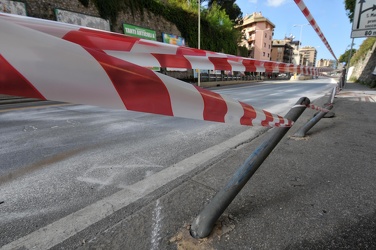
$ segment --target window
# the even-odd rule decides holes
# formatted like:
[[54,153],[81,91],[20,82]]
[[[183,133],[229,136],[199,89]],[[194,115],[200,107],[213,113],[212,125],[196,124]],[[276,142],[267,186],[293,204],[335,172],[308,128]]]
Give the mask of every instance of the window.
[[264,47],[266,47],[266,43],[264,43]]
[[265,38],[267,38],[267,34],[265,32]]
[[263,56],[265,56],[265,52],[263,52]]

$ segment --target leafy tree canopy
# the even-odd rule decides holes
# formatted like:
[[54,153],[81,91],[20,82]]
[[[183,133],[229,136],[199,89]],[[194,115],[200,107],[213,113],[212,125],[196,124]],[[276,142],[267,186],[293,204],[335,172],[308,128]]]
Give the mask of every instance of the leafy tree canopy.
[[351,58],[353,57],[356,52],[356,49],[350,49],[346,50],[344,54],[341,55],[338,59],[339,62],[343,63],[343,62],[347,64],[349,60],[349,58],[351,53]]
[[213,26],[218,28],[222,28],[228,31],[234,30],[233,29],[233,24],[226,13],[224,9],[220,9],[222,8],[214,2],[210,9],[205,10],[204,12],[206,20]]
[[345,5],[345,8],[347,12],[347,14],[349,18],[350,22],[353,22],[355,8],[356,2],[356,0],[346,0],[344,1]]
[[239,6],[235,3],[237,1],[235,0],[204,0],[204,2],[208,1],[208,7],[209,9],[216,5],[220,7],[220,9],[225,11],[228,16],[229,16],[230,20],[234,22],[236,18],[241,18],[243,14]]

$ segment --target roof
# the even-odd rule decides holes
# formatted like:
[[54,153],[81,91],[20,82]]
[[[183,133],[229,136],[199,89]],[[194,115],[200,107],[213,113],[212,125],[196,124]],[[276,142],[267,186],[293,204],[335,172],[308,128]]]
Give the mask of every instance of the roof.
[[275,27],[274,23],[273,23],[267,18],[263,16],[261,12],[254,12],[254,13],[247,15],[243,18],[243,24],[238,26],[247,26],[245,25],[250,24],[258,22],[266,22],[270,24],[274,29]]

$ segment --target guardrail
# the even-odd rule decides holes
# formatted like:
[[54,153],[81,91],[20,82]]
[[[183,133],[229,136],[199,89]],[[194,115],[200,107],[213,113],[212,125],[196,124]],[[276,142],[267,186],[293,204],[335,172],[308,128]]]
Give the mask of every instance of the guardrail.
[[330,112],[332,113],[329,115],[328,114],[333,107],[334,95],[335,97],[336,90],[336,86],[332,91],[328,103],[324,105],[324,108],[320,108],[320,112],[315,115],[315,116],[299,129],[298,130],[293,136],[296,137],[305,137],[308,131],[324,117],[334,117],[334,113]]
[[234,75],[214,74],[209,74],[204,73],[200,74],[200,80],[203,82],[227,81],[261,81],[270,79],[277,80],[286,80],[290,79],[290,75],[282,76],[276,76],[272,75],[268,77],[267,76],[259,75]]
[[205,74],[205,73],[200,75],[200,80],[204,82],[217,81],[238,81],[257,80],[261,80],[264,79],[260,76],[245,75],[245,76],[226,75],[220,74]]
[[344,88],[346,83],[346,68],[344,68],[341,73],[341,75],[338,83],[339,87],[340,90]]
[[[203,238],[208,236],[211,232],[217,220],[232,201],[260,166],[275,147],[282,138],[288,132],[289,128],[274,128],[274,129],[266,140],[256,149],[236,172],[227,184],[215,196],[212,200],[193,221],[190,231],[191,235],[195,238]],[[284,118],[294,121],[296,121],[310,103],[309,99],[303,96],[290,110]]]

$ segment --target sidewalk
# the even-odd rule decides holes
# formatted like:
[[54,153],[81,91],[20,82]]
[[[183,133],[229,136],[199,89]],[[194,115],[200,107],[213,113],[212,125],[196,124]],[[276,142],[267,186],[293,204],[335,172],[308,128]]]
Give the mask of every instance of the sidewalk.
[[[162,189],[160,199],[147,201],[148,205],[139,210],[127,208],[136,211],[120,218],[109,218],[109,220],[121,221],[95,236],[86,231],[56,247],[56,249],[68,248],[93,249],[324,249],[376,249],[376,243],[376,112],[376,91],[354,83],[347,83],[345,87],[337,96],[332,111],[337,115],[333,118],[324,118],[310,130],[306,138],[298,140],[291,137],[296,130],[313,116],[315,111],[307,109],[228,208],[209,238],[198,240],[189,236],[189,225],[204,206],[227,181],[239,166],[264,139],[264,135],[229,151],[227,156],[207,167],[206,170],[184,179],[165,195]],[[106,228],[105,222],[97,224],[98,228]],[[328,101],[326,97],[318,101]]]

